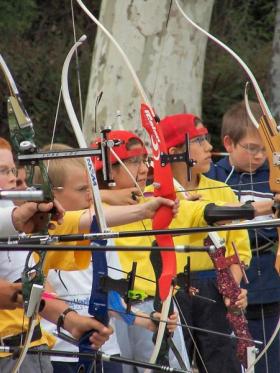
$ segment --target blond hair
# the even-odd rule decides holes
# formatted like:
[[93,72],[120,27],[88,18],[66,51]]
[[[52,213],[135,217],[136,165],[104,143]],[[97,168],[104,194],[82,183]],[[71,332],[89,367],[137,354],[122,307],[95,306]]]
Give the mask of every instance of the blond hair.
[[[62,159],[55,159],[43,161],[47,168],[48,172],[49,178],[53,187],[63,187],[65,183],[67,176],[73,167],[77,167],[86,170],[86,166],[85,162],[83,158],[66,158]],[[60,143],[55,143],[51,145],[46,145],[40,150],[45,151],[71,150],[73,148],[67,145]],[[33,180],[34,183],[42,183],[42,178],[39,171],[38,167],[36,167]]]

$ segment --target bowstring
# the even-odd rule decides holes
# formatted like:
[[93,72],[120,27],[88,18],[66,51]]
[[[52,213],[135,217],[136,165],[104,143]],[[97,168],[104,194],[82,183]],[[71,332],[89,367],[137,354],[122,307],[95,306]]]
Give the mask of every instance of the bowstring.
[[[112,148],[110,148],[110,150],[113,155],[124,169],[138,190],[142,198],[145,200],[145,195],[137,181],[137,176],[139,171],[139,167],[137,171],[136,177],[135,177],[124,163]],[[141,224],[146,232],[147,228],[144,222],[144,220],[141,220]],[[152,241],[150,236],[148,236],[148,239],[151,245],[152,245]]]
[[[258,229],[254,229],[254,232],[256,247],[254,251],[257,258],[257,274],[260,281],[261,287],[262,289],[262,272],[260,266],[260,255],[259,242]],[[267,345],[267,339],[265,327],[265,322],[264,307],[262,302],[261,305],[261,315],[262,327],[264,342],[264,349]],[[249,160],[250,180],[250,184],[252,196],[254,195],[253,179],[252,162],[252,158],[250,155]],[[264,355],[265,359],[266,373],[269,373],[268,360],[267,350]],[[246,122],[247,130],[249,127],[249,120],[247,112],[246,114]],[[249,144],[247,144],[247,151],[249,155]]]
[[[192,332],[188,323],[184,315],[182,310],[176,297],[176,294],[174,294],[173,298],[176,305],[178,309],[179,313],[182,318],[187,330],[189,334],[195,349],[195,350],[199,357],[204,368],[206,373],[208,373],[208,371],[206,367],[206,365],[199,350],[199,348],[196,342]],[[191,359],[190,362],[191,364]]]
[[[170,323],[170,320],[166,319],[167,320],[161,320],[157,318],[153,317],[149,315],[137,314],[139,310],[138,308],[133,306],[132,308],[132,312],[122,311],[110,308],[107,309],[115,314],[124,315],[133,315],[140,318],[166,324]],[[172,322],[173,325],[186,329],[191,329],[196,330],[200,332],[209,333],[225,337],[232,339],[233,337],[232,335],[213,330],[201,328],[178,322]],[[51,298],[47,297],[47,301],[56,300],[67,301],[71,304],[79,305],[83,307],[87,307],[86,303],[74,300],[65,299],[63,294],[61,295],[55,293]],[[235,339],[247,340],[249,339],[245,338],[234,336]],[[257,344],[262,344],[262,342],[257,340],[249,340],[259,343]],[[145,314],[141,309],[140,312]],[[141,302],[138,303],[141,304]]]
[[[175,293],[174,298],[175,303],[186,326],[191,339],[194,346],[194,348],[199,357],[202,364],[206,372],[207,373],[208,373],[205,362],[204,361],[202,355],[199,350],[198,344],[196,342],[193,334],[191,330],[180,306],[178,301],[177,300],[176,295]],[[179,182],[174,178],[175,188],[176,192],[179,189],[183,188]],[[189,192],[184,190],[185,194],[184,198],[188,198],[189,196],[185,195]]]
[[156,71],[157,71],[155,79],[154,84],[153,90],[151,90],[152,103],[154,107],[154,105],[155,93],[157,88],[161,63],[162,61],[163,53],[162,53],[165,46],[166,40],[165,36],[167,35],[168,26],[171,12],[173,0],[170,0],[170,3],[168,8],[166,20],[165,25],[166,26],[162,29],[160,37],[161,37],[163,41],[162,41],[159,52],[157,67]]
[[[80,113],[80,122],[83,129],[84,117],[83,111],[82,94],[81,86],[80,67],[79,58],[78,54],[78,50],[76,48],[75,53],[76,71],[78,90],[79,103]],[[73,38],[75,45],[77,41],[76,32],[75,15],[74,13],[73,0],[71,0],[71,14],[72,24]]]
[[79,4],[93,21],[98,25],[114,44],[122,56],[125,62],[131,73],[135,83],[144,102],[147,103],[150,108],[151,108],[148,97],[147,97],[139,80],[130,62],[122,49],[116,41],[104,26],[89,12],[87,8],[85,8],[81,1],[78,1]]
[[[199,188],[191,189],[184,189],[182,188],[183,189],[175,192],[177,193],[190,192],[195,191],[212,190],[217,189],[232,188],[243,186],[251,186],[251,182],[249,183],[229,184],[220,186],[210,187]],[[254,185],[266,184],[270,184],[269,183],[268,181],[258,181],[260,182],[255,182]]]
[[[77,78],[78,94],[79,100],[80,116],[80,120],[83,128],[83,107],[82,100],[81,85],[80,70],[80,66],[78,52],[76,49],[75,54],[76,70]],[[59,95],[57,103],[56,111],[55,116],[50,145],[50,150],[52,150],[53,145],[56,132],[57,128],[57,123],[59,111],[61,103],[61,100],[62,90],[60,85]],[[75,16],[74,11],[73,0],[70,1],[71,13],[72,28],[73,34],[73,40],[75,44],[77,42],[76,31]],[[49,159],[47,162],[47,172],[48,172],[50,161]]]
[[[54,142],[55,135],[57,128],[57,124],[59,111],[61,103],[61,99],[62,91],[61,87],[60,87],[58,100],[57,103],[55,116],[52,133],[50,145],[50,151],[52,150]],[[50,164],[50,160],[47,160],[46,166],[47,170],[47,174],[48,173]]]

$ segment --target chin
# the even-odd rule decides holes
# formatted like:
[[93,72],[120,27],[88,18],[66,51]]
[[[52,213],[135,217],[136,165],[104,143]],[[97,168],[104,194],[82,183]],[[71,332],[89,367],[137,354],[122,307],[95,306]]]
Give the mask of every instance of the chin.
[[252,173],[256,171],[260,166],[254,166],[256,167],[248,166],[250,167],[246,167],[242,168],[242,170],[243,172]]
[[142,183],[144,184],[139,184],[141,191],[144,192],[146,185],[146,183]]
[[210,169],[210,164],[207,164],[207,165],[200,167],[200,168],[197,173],[199,174],[203,174],[208,172]]

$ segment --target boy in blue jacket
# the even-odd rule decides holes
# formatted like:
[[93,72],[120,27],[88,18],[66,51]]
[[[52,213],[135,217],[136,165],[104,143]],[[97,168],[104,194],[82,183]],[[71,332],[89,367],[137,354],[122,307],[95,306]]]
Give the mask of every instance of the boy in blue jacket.
[[[230,185],[241,202],[252,201],[263,201],[274,198],[269,186],[269,172],[264,145],[257,130],[251,122],[247,114],[244,102],[240,102],[232,106],[223,116],[221,137],[223,144],[229,156],[222,159],[212,166],[207,176],[216,180],[222,181]],[[277,233],[275,229],[265,228],[267,229],[249,230],[251,246],[253,257],[247,275],[250,283],[247,285],[248,297],[247,317],[250,331],[254,339],[264,340],[264,346],[270,338],[277,324],[280,313],[280,278],[274,268],[275,258],[275,249],[277,238]],[[255,367],[255,373],[279,373],[280,359],[280,341],[278,333],[267,353]],[[255,117],[258,121],[262,114],[258,104],[251,101],[250,106]],[[262,219],[271,218],[271,216],[263,216],[256,219]]]

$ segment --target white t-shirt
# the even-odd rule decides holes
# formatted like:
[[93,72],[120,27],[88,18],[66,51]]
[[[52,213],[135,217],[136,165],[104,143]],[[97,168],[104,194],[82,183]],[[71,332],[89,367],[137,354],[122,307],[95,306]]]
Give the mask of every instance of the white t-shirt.
[[[58,296],[58,297],[63,299],[68,303],[70,307],[76,310],[79,314],[88,315],[88,308],[92,286],[92,281],[93,277],[92,272],[92,265],[90,265],[88,269],[80,271],[62,271],[50,270],[48,274],[48,281],[54,289]],[[120,350],[115,333],[113,333],[108,340],[102,347],[102,351],[111,355],[120,354]],[[58,338],[54,348],[55,349],[66,351],[78,351],[78,347]],[[118,256],[116,252],[110,252],[106,251],[107,264],[112,267],[120,269],[120,265]],[[56,329],[55,325],[45,320],[41,320],[41,324],[48,332],[53,333]],[[121,272],[108,268],[108,275],[112,278],[118,279],[123,277]],[[79,360],[76,358],[71,358],[51,357],[52,360],[57,361],[71,361],[73,362]],[[114,329],[114,320],[110,318],[110,324]]]
[[[26,259],[28,254],[29,253],[25,251],[20,252],[12,251],[1,251],[0,249],[0,277],[6,280],[13,282],[21,278],[22,272],[24,268]],[[32,259],[32,264],[34,264],[33,260]]]
[[1,200],[0,203],[0,214],[1,218],[0,225],[0,237],[6,237],[4,236],[14,235],[18,233],[15,229],[12,220],[12,211],[14,210],[15,206],[12,201],[7,201]]
[[[6,280],[13,282],[21,278],[21,276],[25,263],[28,252],[24,251],[18,252],[14,251],[0,250],[0,277]],[[1,218],[0,229],[0,236],[5,237],[10,235],[14,235],[18,233],[15,229],[12,222],[12,211],[14,210],[15,206],[12,201],[8,201],[0,200],[0,214]]]

